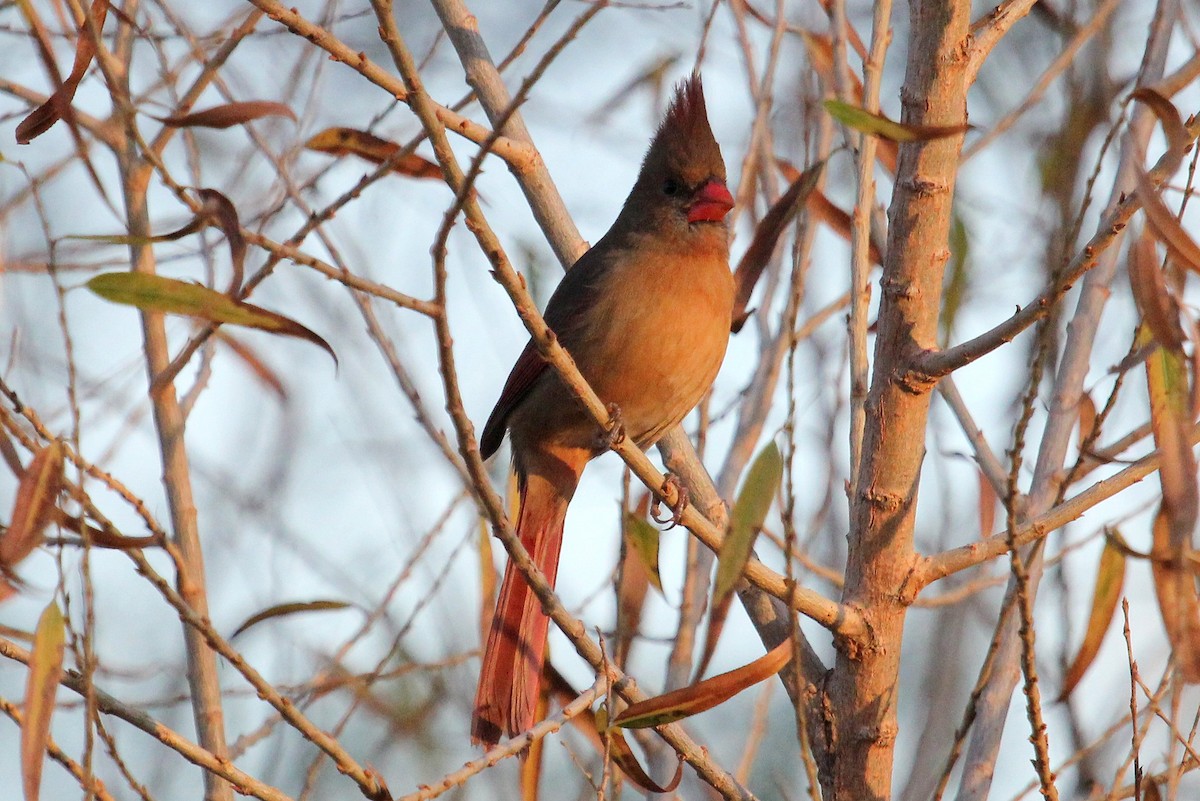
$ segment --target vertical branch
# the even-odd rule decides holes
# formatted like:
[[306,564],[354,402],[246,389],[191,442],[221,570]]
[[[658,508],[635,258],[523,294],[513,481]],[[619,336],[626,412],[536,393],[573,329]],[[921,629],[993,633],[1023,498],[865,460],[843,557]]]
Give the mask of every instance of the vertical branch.
[[[1108,247],[1101,255],[1097,265],[1085,277],[1073,318],[1067,328],[1066,344],[1055,379],[1050,409],[1033,476],[1027,514],[1029,520],[1048,510],[1058,495],[1067,449],[1078,412],[1078,403],[1089,367],[1092,348],[1117,267],[1118,248]],[[990,681],[978,700],[976,721],[964,766],[958,801],[983,801],[987,798],[1012,695],[1020,674],[1021,642],[1017,632],[1019,624],[1009,600],[1017,587],[1011,581],[997,630],[999,645]],[[1152,114],[1141,108],[1134,115],[1122,147],[1121,158],[1106,213],[1117,207],[1133,183],[1134,170],[1141,167],[1153,121]],[[1154,83],[1164,72],[1167,47],[1178,13],[1178,0],[1158,0],[1138,82],[1140,86]],[[1043,567],[1040,549],[1027,562],[1028,590],[1033,602]]]
[[[962,136],[935,141],[902,145],[891,209],[889,238],[881,285],[879,322],[872,381],[865,405],[865,423],[859,480],[851,502],[851,525],[843,602],[860,610],[869,622],[870,640],[863,648],[839,647],[836,665],[826,689],[829,708],[824,724],[830,731],[830,754],[822,776],[828,798],[883,799],[890,798],[897,722],[897,693],[902,637],[914,565],[913,530],[932,383],[914,372],[915,361],[923,351],[935,348],[944,269],[950,255],[947,243]],[[966,118],[966,76],[970,0],[913,0],[910,5],[912,28],[902,100],[907,124],[960,125]],[[876,30],[876,46],[881,46],[883,32]]]
[[[181,557],[177,581],[179,594],[197,615],[208,618],[207,586],[185,439],[185,419],[172,382],[167,382],[149,393],[158,441],[162,473],[172,525],[172,539]],[[133,271],[154,274],[158,267],[149,241],[151,235],[147,191],[153,168],[141,155],[128,81],[132,63],[132,28],[122,21],[116,52],[123,67],[120,79],[105,68],[107,82],[125,132],[124,149],[115,151],[126,211],[126,223],[131,236],[130,261]],[[183,629],[187,655],[187,673],[196,728],[201,746],[223,761],[227,756],[222,700],[215,654],[199,631],[185,623]],[[140,311],[148,382],[153,387],[156,379],[170,364],[169,348],[163,316],[160,312]],[[212,771],[204,771],[206,801],[232,801],[232,786]],[[132,0],[123,9],[129,19],[137,15],[137,1]],[[97,30],[89,22],[99,50],[104,50]],[[107,60],[102,52],[99,60],[103,68]]]

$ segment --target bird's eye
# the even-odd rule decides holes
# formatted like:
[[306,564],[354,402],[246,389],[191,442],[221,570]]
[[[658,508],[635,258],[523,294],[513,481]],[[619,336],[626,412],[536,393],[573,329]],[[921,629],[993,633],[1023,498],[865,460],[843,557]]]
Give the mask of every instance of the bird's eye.
[[678,182],[672,179],[669,179],[664,182],[662,189],[663,193],[668,196],[673,196],[678,195],[682,188]]

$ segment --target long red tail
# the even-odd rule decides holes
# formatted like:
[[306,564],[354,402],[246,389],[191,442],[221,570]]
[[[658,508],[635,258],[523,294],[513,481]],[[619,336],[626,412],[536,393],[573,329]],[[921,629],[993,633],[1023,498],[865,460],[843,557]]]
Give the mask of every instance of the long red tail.
[[[549,619],[519,570],[511,561],[507,567],[485,648],[472,723],[472,741],[490,746],[497,743],[502,734],[511,736],[532,727],[539,691]],[[569,495],[539,476],[531,474],[522,486],[517,531],[522,543],[551,585],[555,584]]]

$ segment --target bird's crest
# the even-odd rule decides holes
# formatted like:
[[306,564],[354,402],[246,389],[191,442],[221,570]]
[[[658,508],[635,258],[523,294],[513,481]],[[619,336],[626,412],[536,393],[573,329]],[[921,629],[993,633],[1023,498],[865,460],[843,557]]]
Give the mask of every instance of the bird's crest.
[[664,161],[675,170],[683,168],[704,169],[724,177],[724,167],[719,148],[709,123],[701,78],[698,73],[694,73],[677,85],[675,93],[647,153],[645,163]]

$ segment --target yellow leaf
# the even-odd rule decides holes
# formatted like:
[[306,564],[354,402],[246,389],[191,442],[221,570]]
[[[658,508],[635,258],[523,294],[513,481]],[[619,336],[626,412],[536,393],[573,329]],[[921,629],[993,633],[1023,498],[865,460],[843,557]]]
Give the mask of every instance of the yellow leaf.
[[1153,526],[1154,557],[1151,562],[1156,594],[1164,624],[1175,657],[1186,682],[1200,684],[1200,600],[1197,596],[1196,582],[1172,543],[1172,525],[1166,513],[1165,502],[1156,515]]
[[1073,690],[1095,659],[1119,603],[1125,573],[1126,555],[1112,539],[1107,539],[1098,566],[1091,610],[1083,641],[1064,678],[1060,699],[1065,699]]
[[42,770],[58,685],[62,673],[65,642],[65,622],[56,602],[51,602],[40,616],[31,653],[25,697],[25,719],[21,734],[21,767],[25,801],[38,801]]
[[659,531],[645,519],[626,511],[625,522],[625,531],[626,537],[633,550],[646,570],[652,585],[662,594],[663,590],[659,568]]

